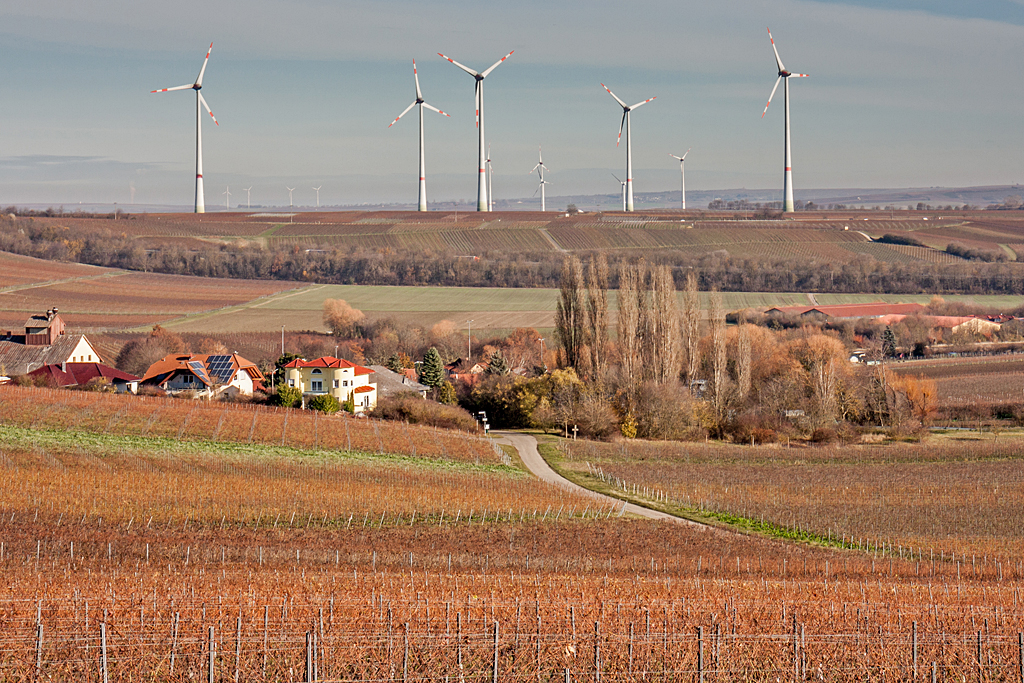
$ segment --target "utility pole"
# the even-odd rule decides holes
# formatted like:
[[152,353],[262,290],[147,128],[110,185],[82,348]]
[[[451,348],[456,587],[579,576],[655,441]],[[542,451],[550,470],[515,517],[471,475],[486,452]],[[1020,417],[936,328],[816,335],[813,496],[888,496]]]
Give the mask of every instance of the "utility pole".
[[471,329],[471,323],[474,321],[471,319],[467,321],[469,327],[468,332],[468,349],[467,364],[471,361],[472,352]]

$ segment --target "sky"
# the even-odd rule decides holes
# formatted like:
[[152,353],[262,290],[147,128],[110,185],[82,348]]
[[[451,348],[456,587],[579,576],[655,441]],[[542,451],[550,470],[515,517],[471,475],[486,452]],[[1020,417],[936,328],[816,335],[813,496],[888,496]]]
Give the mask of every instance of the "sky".
[[635,191],[677,190],[680,165],[667,155],[692,149],[686,161],[687,189],[782,188],[783,108],[781,88],[763,120],[761,113],[778,73],[765,27],[770,27],[786,68],[811,75],[790,82],[795,196],[804,188],[870,188],[996,185],[1024,182],[1024,88],[1024,0],[719,0],[638,0],[628,3],[599,0],[375,0],[187,0],[127,3],[122,0],[0,0],[0,205],[102,203],[135,203],[191,206],[194,190],[196,104],[193,91],[150,94],[151,90],[194,82],[210,42],[214,44],[202,91],[220,124],[202,122],[207,205],[243,202],[249,186],[253,205],[288,205],[287,187],[295,187],[295,205],[314,205],[318,185],[321,205],[416,201],[419,134],[415,109],[389,130],[388,124],[415,99],[411,60],[416,59],[425,100],[452,116],[425,112],[428,201],[475,200],[477,139],[474,121],[473,78],[437,56],[438,51],[480,71],[513,49],[515,53],[485,80],[485,117],[497,198],[531,198],[538,184],[531,170],[542,145],[550,195],[618,193],[626,149],[615,144],[622,110],[600,86],[604,82],[627,103],[658,97],[632,114]]

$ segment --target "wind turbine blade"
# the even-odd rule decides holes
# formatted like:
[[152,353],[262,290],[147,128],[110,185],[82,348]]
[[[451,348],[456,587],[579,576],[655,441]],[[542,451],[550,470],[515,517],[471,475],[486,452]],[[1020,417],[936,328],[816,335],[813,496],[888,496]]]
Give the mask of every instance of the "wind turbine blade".
[[450,115],[443,111],[428,104],[423,101],[423,106],[429,109],[450,118]]
[[206,69],[213,43],[211,42],[210,46],[206,55],[203,65],[196,81],[195,85],[201,87],[204,74]]
[[783,77],[780,75],[777,80],[768,99],[766,106],[762,115],[762,120],[766,113],[772,99]]
[[680,157],[676,155],[669,153],[668,155],[671,157],[676,159],[682,161],[684,157]]
[[605,84],[601,83],[601,85],[624,109],[628,109],[626,103],[616,96]]
[[392,127],[396,123],[418,103],[414,102],[408,106],[400,115],[389,124],[388,128]]
[[192,89],[194,85],[190,84],[179,86],[169,88],[161,89],[150,91],[152,93],[156,93],[172,91],[188,89]]
[[481,74],[482,77],[485,77],[491,73],[494,69],[511,56],[514,52],[514,50],[507,54],[483,72]]
[[626,118],[628,115],[628,109],[624,109],[624,113],[620,122],[620,127],[616,147],[618,147],[621,140],[621,136],[622,132],[625,122]]
[[539,168],[542,165],[538,163],[535,167],[528,172],[528,174],[531,174]]
[[537,188],[535,191],[532,196],[535,197],[538,193],[540,190],[540,186],[539,184]]
[[685,159],[688,153],[692,148],[688,148],[687,152],[680,158],[681,161]]
[[621,184],[622,182],[614,173],[610,174]]
[[201,93],[197,92],[200,101],[211,117],[214,120],[215,124],[219,126],[219,123],[213,114],[209,106],[201,94]]
[[458,67],[474,77],[480,75],[475,71],[457,62],[452,59],[441,53],[436,53],[440,56]]
[[635,109],[657,98],[653,97],[646,100],[632,106],[628,108],[631,109]]
[[785,71],[785,67],[784,67],[770,32],[770,27],[768,31],[769,36],[775,55],[779,72]]
[[809,75],[807,74],[802,74],[792,73],[788,75],[790,76],[788,77],[809,77]]
[[413,60],[414,73],[414,77],[416,90],[416,97],[417,101],[422,100],[422,95],[418,78],[418,73],[416,65],[415,60]]

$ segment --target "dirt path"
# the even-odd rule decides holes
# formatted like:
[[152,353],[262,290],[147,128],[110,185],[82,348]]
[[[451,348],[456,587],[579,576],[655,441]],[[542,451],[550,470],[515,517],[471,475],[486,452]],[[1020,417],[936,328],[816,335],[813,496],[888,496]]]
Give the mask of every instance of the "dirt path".
[[560,246],[557,242],[548,232],[545,228],[539,228],[538,231],[556,250],[562,253],[568,253],[568,250]]
[[[493,432],[493,435],[503,442],[509,443],[516,448],[523,462],[529,471],[543,481],[561,486],[569,490],[589,496],[608,504],[616,505],[618,510],[622,508],[623,502],[613,497],[591,491],[580,486],[561,476],[548,465],[539,454],[536,438],[531,435],[511,432]],[[665,520],[710,529],[704,525],[665,513],[629,503],[625,503],[625,512],[650,519]]]

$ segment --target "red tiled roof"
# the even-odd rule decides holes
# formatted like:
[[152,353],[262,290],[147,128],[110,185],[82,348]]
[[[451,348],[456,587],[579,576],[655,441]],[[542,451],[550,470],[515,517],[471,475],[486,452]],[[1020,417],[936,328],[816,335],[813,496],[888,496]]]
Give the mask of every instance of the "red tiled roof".
[[[211,356],[230,356],[233,370],[245,370],[255,382],[266,379],[254,363],[236,354],[194,354],[182,353],[180,354],[170,354],[152,364],[147,370],[141,383],[150,383],[161,384],[178,372],[186,372],[197,377],[206,385],[211,385],[212,381],[209,364]],[[199,373],[189,366],[189,362],[199,362],[205,372]]]
[[45,365],[29,373],[28,376],[33,377],[45,377],[48,385],[54,387],[61,387],[74,386],[79,384],[74,375],[68,372],[63,371],[59,365]]
[[368,393],[374,391],[375,387],[371,385],[365,385],[353,389],[354,393]]
[[922,311],[925,307],[918,303],[892,303],[879,302],[868,304],[847,304],[808,306],[785,306],[768,309],[768,313],[776,312],[789,315],[804,315],[817,313],[828,317],[841,318],[851,318],[874,317],[892,314],[910,314]]
[[350,362],[350,361],[327,356],[308,361],[301,359],[296,359],[283,366],[289,368],[318,368],[354,369],[354,374],[359,375],[372,374],[373,370]]
[[98,363],[65,363],[66,370],[75,377],[79,384],[85,384],[90,380],[96,377],[103,377],[110,380],[122,380],[128,382],[138,381],[140,378],[112,367]]

